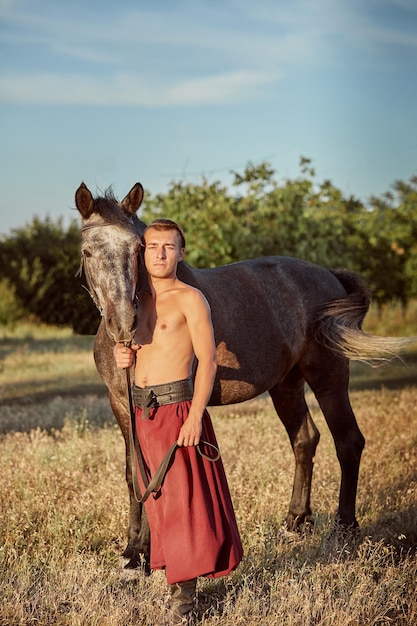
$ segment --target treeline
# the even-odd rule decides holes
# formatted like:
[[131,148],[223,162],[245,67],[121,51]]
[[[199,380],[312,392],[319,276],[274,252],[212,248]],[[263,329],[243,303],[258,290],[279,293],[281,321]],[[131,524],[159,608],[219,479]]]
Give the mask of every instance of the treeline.
[[[139,216],[148,223],[160,215],[179,222],[185,229],[187,240],[187,261],[197,267],[215,266],[252,257],[278,254],[299,257],[330,268],[347,268],[358,272],[367,280],[378,303],[396,300],[406,306],[409,299],[417,297],[417,175],[406,182],[398,181],[381,197],[371,197],[366,206],[353,196],[347,197],[328,180],[318,183],[310,159],[301,158],[300,175],[296,179],[279,181],[268,162],[257,165],[248,164],[243,173],[233,172],[233,185],[231,189],[218,182],[211,183],[204,178],[200,184],[173,182],[166,193],[153,196],[147,192]],[[65,230],[60,219],[56,222],[34,218],[30,225],[13,230],[11,235],[0,238],[0,324],[9,324],[20,318],[30,316],[48,324],[71,325],[78,332],[95,333],[99,320],[98,314],[79,278],[75,277],[79,264],[80,222],[75,218]]]

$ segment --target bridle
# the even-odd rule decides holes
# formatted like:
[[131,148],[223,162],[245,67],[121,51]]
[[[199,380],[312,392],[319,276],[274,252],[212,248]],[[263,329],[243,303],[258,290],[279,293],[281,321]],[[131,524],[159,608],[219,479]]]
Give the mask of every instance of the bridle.
[[[81,254],[80,265],[75,275],[76,278],[81,278],[84,271],[88,287],[84,285],[81,285],[88,293],[99,312],[102,318],[104,316],[104,312],[101,306],[96,292],[93,286],[94,282],[90,271],[86,262],[86,258],[84,254]],[[91,229],[115,225],[113,224],[95,221],[84,225],[80,228],[82,233]],[[136,285],[132,304],[135,310],[137,309],[138,300],[137,285]],[[139,232],[136,233],[140,236]]]

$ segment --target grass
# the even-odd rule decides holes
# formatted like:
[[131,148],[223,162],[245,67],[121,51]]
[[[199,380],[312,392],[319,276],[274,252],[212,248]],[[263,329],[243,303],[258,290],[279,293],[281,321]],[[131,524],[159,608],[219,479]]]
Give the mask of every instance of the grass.
[[90,336],[78,336],[73,334],[71,330],[30,324],[24,324],[12,329],[0,329],[0,398],[10,400],[29,400],[60,394],[85,393],[89,390],[96,392],[104,387],[95,369],[92,351],[94,338]]
[[411,300],[405,309],[399,302],[388,303],[379,308],[373,303],[364,321],[364,330],[367,332],[389,336],[395,336],[399,335],[410,336],[415,336],[417,332],[417,299]]
[[[410,415],[415,411],[417,388],[352,393],[352,401],[367,442],[363,459],[358,497],[358,514],[362,530],[359,538],[348,540],[331,535],[337,499],[339,472],[331,438],[311,397],[311,411],[323,435],[316,460],[313,493],[315,525],[312,531],[296,535],[286,532],[282,524],[290,494],[293,459],[286,437],[267,400],[260,399],[228,414],[223,407],[212,412],[229,480],[245,550],[244,561],[231,577],[218,581],[199,580],[202,624],[245,624],[322,625],[411,624],[417,617],[416,577],[417,517],[417,439]],[[83,414],[73,409],[69,400],[64,400],[61,407],[65,417],[63,427],[49,432],[41,429],[3,434],[0,444],[1,508],[5,513],[1,529],[0,572],[2,583],[0,594],[0,623],[9,626],[20,624],[103,626],[156,624],[165,592],[164,576],[158,571],[147,578],[122,570],[120,556],[124,547],[127,521],[127,496],[124,481],[124,445],[117,427],[111,424],[106,405],[87,404]],[[98,425],[101,410],[103,423]]]
[[[315,462],[312,501],[316,521],[313,529],[289,534],[283,526],[292,486],[293,458],[285,431],[275,415],[268,397],[238,405],[211,410],[229,481],[245,552],[244,560],[236,572],[224,580],[199,580],[200,618],[203,625],[339,626],[408,625],[417,622],[417,435],[416,426],[417,380],[387,387],[380,383],[376,390],[359,372],[350,397],[367,444],[362,459],[358,496],[359,537],[343,537],[332,532],[339,487],[339,468],[331,437],[311,392],[307,394],[310,409],[322,435]],[[158,624],[166,590],[163,573],[155,572],[149,577],[124,570],[120,555],[125,547],[128,505],[124,474],[124,442],[110,410],[103,387],[97,378],[91,354],[92,338],[74,337],[68,330],[25,328],[0,337],[2,399],[0,403],[0,578],[0,625],[85,626],[141,626]]]

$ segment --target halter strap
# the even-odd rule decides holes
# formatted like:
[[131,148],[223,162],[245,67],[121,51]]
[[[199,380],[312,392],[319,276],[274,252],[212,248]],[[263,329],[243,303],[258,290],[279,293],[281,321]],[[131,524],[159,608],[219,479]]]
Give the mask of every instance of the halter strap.
[[81,232],[83,232],[92,228],[106,226],[112,226],[115,224],[112,224],[104,222],[105,223],[99,222],[92,222],[88,224],[84,224],[81,228]]
[[[100,305],[97,297],[92,286],[93,282],[89,273],[88,268],[83,255],[81,255],[80,264],[79,268],[74,277],[81,278],[83,270],[85,274],[88,286],[82,285],[82,286],[87,292],[89,294],[100,314],[103,318],[103,311]],[[81,232],[84,232],[94,228],[109,226],[117,226],[117,224],[107,223],[109,222],[102,222],[94,221],[87,224],[83,224],[81,228]],[[130,225],[135,226],[134,221],[132,220],[128,220]],[[134,297],[134,301],[137,300],[137,291]],[[141,237],[140,233],[136,230],[136,234]]]
[[[117,226],[118,224],[111,223],[105,222],[99,222],[95,221],[87,224],[83,224],[81,228],[81,232],[92,229],[92,228],[108,226]],[[128,219],[128,223],[132,226],[134,227],[135,225],[133,221]],[[139,235],[140,237],[140,233],[136,233]]]

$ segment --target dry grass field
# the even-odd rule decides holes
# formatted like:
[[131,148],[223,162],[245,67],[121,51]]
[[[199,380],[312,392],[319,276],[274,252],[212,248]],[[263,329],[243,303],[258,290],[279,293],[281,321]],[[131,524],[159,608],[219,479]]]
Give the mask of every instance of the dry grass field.
[[[207,626],[334,626],[409,625],[417,623],[417,368],[415,351],[406,358],[407,363],[375,371],[353,367],[351,400],[366,441],[358,492],[358,517],[361,529],[357,537],[343,537],[332,534],[339,484],[339,469],[331,437],[312,394],[307,394],[312,414],[322,434],[316,458],[313,491],[314,527],[296,534],[287,532],[283,525],[292,485],[293,459],[287,437],[267,398],[211,411],[230,485],[245,551],[244,561],[232,576],[215,581],[199,580],[200,623]],[[125,546],[127,519],[127,492],[124,480],[124,444],[92,362],[91,337],[75,337],[68,331],[27,327],[0,333],[0,625],[85,626],[144,626],[157,624],[165,596],[165,581],[161,571],[144,578],[140,571],[125,571],[120,556]]]

